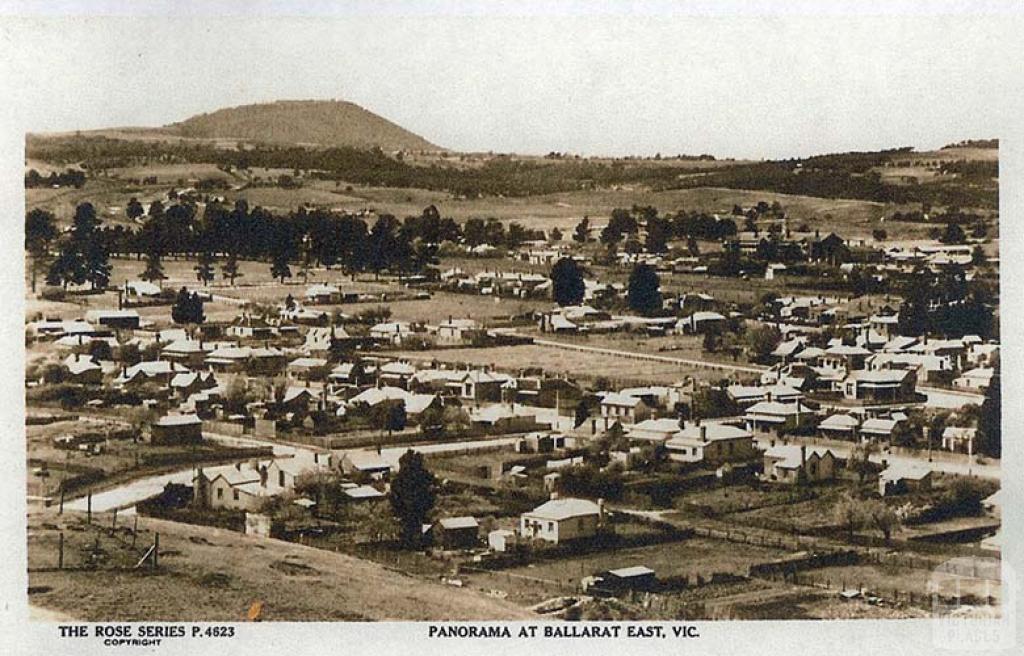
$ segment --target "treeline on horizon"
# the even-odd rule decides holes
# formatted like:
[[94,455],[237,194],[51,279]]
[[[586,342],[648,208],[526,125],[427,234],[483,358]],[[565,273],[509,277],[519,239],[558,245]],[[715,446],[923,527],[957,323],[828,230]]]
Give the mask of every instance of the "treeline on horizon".
[[904,148],[876,152],[830,154],[801,159],[736,164],[724,167],[688,170],[683,175],[675,167],[652,165],[650,161],[617,160],[609,163],[585,160],[550,162],[525,161],[500,155],[473,169],[436,165],[414,165],[380,151],[351,148],[317,148],[261,145],[246,149],[226,149],[203,143],[130,141],[99,136],[55,138],[30,137],[27,144],[27,156],[59,164],[80,164],[91,171],[125,167],[156,160],[162,163],[210,163],[228,171],[256,167],[301,170],[316,178],[387,187],[406,187],[448,192],[461,197],[502,196],[516,197],[602,188],[626,184],[644,184],[657,191],[709,186],[831,198],[842,198],[901,204],[924,203],[947,206],[994,208],[998,206],[998,188],[986,175],[999,172],[995,163],[953,165],[950,171],[969,174],[969,178],[914,185],[887,184],[872,168],[910,149]]

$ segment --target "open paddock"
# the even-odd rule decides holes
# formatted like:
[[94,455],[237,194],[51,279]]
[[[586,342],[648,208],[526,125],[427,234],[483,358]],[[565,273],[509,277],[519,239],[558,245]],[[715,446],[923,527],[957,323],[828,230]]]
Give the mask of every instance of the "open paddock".
[[723,377],[723,372],[667,362],[641,360],[596,353],[581,354],[575,351],[539,345],[518,345],[487,348],[439,349],[410,352],[400,352],[395,355],[423,360],[432,360],[452,364],[465,364],[477,366],[489,365],[501,370],[512,372],[529,368],[539,369],[552,374],[566,374],[577,379],[592,380],[603,377],[622,385],[667,384],[675,383],[687,376],[710,380],[717,380]]

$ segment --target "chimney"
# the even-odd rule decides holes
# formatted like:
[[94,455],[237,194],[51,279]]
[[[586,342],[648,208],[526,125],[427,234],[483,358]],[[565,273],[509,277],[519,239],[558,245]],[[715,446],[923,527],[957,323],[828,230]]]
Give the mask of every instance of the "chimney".
[[605,518],[605,502],[604,498],[598,498],[597,503],[599,515],[599,520],[598,518],[599,523],[603,523]]
[[560,497],[557,491],[551,491],[550,496],[550,500],[556,500]]
[[707,442],[707,427],[706,425],[704,426],[700,426],[700,438],[702,442]]
[[806,449],[806,445],[800,445],[801,464],[802,468],[806,463],[807,454]]

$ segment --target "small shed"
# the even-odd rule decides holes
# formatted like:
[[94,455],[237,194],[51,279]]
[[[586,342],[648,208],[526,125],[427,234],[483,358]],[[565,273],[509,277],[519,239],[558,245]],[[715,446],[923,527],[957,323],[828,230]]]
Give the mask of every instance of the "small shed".
[[502,553],[513,550],[518,545],[518,536],[514,531],[506,529],[499,529],[491,531],[488,535],[488,547],[493,551]]
[[196,444],[202,442],[202,421],[196,414],[187,414],[183,415],[165,415],[151,425],[151,443],[155,445],[169,445]]
[[477,545],[479,534],[479,524],[473,516],[462,516],[442,519],[434,526],[434,536],[435,544],[445,549],[471,549]]

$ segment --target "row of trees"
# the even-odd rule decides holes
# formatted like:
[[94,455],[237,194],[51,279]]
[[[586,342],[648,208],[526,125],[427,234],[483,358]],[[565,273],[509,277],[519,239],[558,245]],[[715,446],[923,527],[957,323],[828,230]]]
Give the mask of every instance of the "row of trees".
[[998,331],[998,322],[994,320],[993,308],[997,301],[994,290],[983,280],[968,281],[965,270],[958,266],[952,266],[939,273],[935,273],[922,266],[903,279],[900,286],[904,301],[900,311],[898,327],[901,335],[918,336],[930,333],[955,337],[974,334],[986,338],[996,335]]
[[435,262],[439,243],[446,241],[511,247],[544,235],[514,222],[507,227],[496,219],[471,219],[461,226],[450,218],[442,218],[434,206],[402,221],[389,214],[380,215],[371,226],[358,216],[302,208],[282,216],[259,207],[251,208],[241,199],[230,209],[216,202],[209,203],[200,216],[195,205],[183,200],[165,207],[159,200],[152,203],[147,211],[134,197],[126,207],[126,216],[142,224],[137,230],[123,226],[103,227],[91,202],[77,206],[70,236],[60,241],[52,213],[36,209],[26,215],[26,248],[33,256],[34,265],[43,263],[56,242],[59,253],[48,269],[47,284],[67,286],[90,282],[95,289],[105,288],[109,281],[109,253],[145,257],[146,263],[141,278],[155,282],[165,278],[162,261],[168,255],[197,256],[196,279],[207,284],[215,278],[218,255],[223,255],[222,276],[233,283],[239,275],[238,259],[269,259],[273,276],[283,281],[293,275],[289,264],[298,261],[304,271],[313,266],[342,266],[349,271],[413,273]]
[[64,173],[58,173],[52,170],[49,175],[44,176],[35,169],[30,169],[25,177],[24,183],[26,188],[72,186],[76,188],[80,188],[85,184],[86,178],[85,172],[81,170],[68,168]]
[[109,283],[111,270],[107,243],[100,228],[102,222],[91,203],[83,203],[77,206],[70,231],[59,238],[53,215],[43,210],[34,210],[26,216],[26,244],[33,255],[33,290],[35,285],[35,270],[37,265],[47,258],[52,244],[56,243],[58,247],[57,255],[49,266],[46,277],[47,284],[66,287],[70,284],[79,285],[89,283],[92,289],[101,290],[106,288]]

